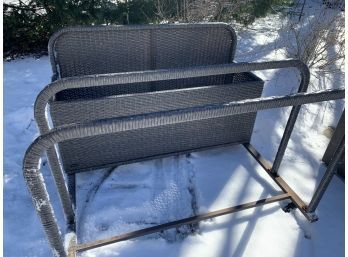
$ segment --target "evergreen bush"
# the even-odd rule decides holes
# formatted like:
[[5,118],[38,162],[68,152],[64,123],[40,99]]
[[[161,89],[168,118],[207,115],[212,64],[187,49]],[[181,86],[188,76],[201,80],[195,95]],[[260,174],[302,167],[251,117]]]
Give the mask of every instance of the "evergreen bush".
[[[31,0],[25,3],[21,1],[17,4],[4,4],[3,12],[4,28],[4,56],[14,56],[19,54],[42,53],[46,51],[49,38],[54,32],[63,27],[77,25],[108,24],[141,24],[165,22],[177,22],[222,21],[228,22],[232,19],[246,25],[252,23],[256,18],[264,16],[271,11],[271,5],[276,4],[290,3],[292,0],[90,0],[86,1],[74,0]],[[196,12],[197,7],[201,8]],[[212,6],[217,8],[207,8]]]

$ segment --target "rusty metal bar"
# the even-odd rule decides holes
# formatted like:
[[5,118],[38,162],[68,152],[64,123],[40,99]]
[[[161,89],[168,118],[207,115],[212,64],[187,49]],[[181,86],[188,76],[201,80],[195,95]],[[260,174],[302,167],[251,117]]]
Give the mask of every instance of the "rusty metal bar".
[[328,166],[323,178],[322,179],[313,196],[308,206],[307,211],[311,213],[315,211],[320,201],[333,177],[335,173],[335,168],[344,150],[345,146],[345,138],[344,135],[337,150],[334,155],[331,159]]
[[118,242],[127,240],[139,237],[169,229],[177,227],[184,225],[195,223],[208,219],[228,214],[230,214],[252,208],[272,203],[288,199],[291,197],[288,193],[284,193],[273,197],[263,199],[256,201],[243,204],[228,208],[222,209],[217,211],[209,212],[204,214],[200,214],[195,216],[155,226],[127,233],[122,235],[116,236],[106,239],[98,240],[93,242],[77,245],[75,249],[76,252],[80,252],[89,250],[111,244]]
[[272,170],[272,166],[270,162],[261,156],[261,154],[249,143],[245,143],[247,144],[243,144],[244,146],[247,150],[263,168],[268,174],[283,191],[284,193],[288,193],[290,195],[291,199],[291,200],[302,213],[306,218],[308,221],[312,222],[317,221],[318,218],[314,215],[307,212],[307,206],[303,201],[292,189],[277,173],[273,173]]

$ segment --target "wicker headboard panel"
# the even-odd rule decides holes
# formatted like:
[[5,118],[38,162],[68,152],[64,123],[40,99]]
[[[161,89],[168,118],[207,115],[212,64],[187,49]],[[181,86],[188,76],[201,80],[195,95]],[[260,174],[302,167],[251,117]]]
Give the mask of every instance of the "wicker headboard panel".
[[234,31],[230,26],[220,23],[208,24],[189,24],[130,26],[99,26],[66,28],[61,30],[52,36],[49,43],[49,53],[54,75],[54,79],[75,76],[121,72],[198,66],[228,63],[233,62],[236,45],[236,36]]

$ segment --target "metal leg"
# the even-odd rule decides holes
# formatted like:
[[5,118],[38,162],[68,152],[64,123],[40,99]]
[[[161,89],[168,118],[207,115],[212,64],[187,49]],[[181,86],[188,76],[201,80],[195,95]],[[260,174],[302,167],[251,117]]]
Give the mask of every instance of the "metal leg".
[[[69,193],[72,204],[73,209],[75,212],[76,204],[76,174],[67,174],[68,188]],[[76,223],[75,216],[73,219],[67,220],[68,224],[68,228],[73,231],[76,232]]]
[[289,118],[282,138],[276,155],[271,171],[272,173],[277,174],[278,171],[281,163],[290,138],[292,132],[299,113],[301,106],[297,106],[293,107]]
[[75,214],[73,208],[73,206],[68,189],[68,187],[65,181],[63,171],[60,165],[57,153],[54,147],[52,147],[47,150],[47,156],[51,171],[55,181],[56,186],[58,191],[65,216],[66,216],[67,224],[71,224],[74,222],[75,218]]
[[344,140],[345,137],[343,137],[337,150],[329,163],[329,164],[325,173],[320,183],[313,196],[311,201],[308,206],[307,211],[311,213],[315,211],[320,201],[335,173],[335,168],[344,150],[345,145]]
[[68,189],[70,196],[72,204],[74,209],[76,208],[76,174],[74,173],[72,174],[67,174],[68,185]]

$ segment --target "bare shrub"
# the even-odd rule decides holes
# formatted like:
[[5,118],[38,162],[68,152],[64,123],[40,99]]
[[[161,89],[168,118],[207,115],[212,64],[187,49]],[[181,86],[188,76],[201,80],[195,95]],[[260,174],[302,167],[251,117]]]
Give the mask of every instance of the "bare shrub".
[[240,5],[241,0],[231,2],[230,0],[157,0],[155,4],[156,6],[157,14],[162,20],[166,20],[169,22],[177,21],[190,22],[213,21],[223,21],[223,15],[233,13],[234,9],[236,9],[232,7]]
[[286,21],[285,28],[285,32],[287,35],[287,42],[286,44],[288,53],[291,57],[300,59],[310,68],[318,70],[322,72],[334,72],[340,70],[345,61],[345,38],[344,34],[345,30],[344,23],[344,14],[327,8],[323,8],[318,15],[309,15],[307,18],[300,21],[290,18]]
[[256,18],[263,17],[272,11],[272,6],[276,4],[282,4],[289,5],[293,0],[155,0],[155,4],[158,16],[163,20],[167,20],[168,22],[179,21],[190,22],[213,21],[221,21],[230,22],[234,20],[244,25],[248,25],[255,21]]
[[188,21],[222,21],[227,19],[225,18],[231,19],[231,14],[235,13],[238,8],[243,3],[239,0],[235,1],[223,0],[195,0],[190,3],[188,11],[188,16],[187,14]]
[[[303,11],[306,13],[299,22],[298,17],[289,17],[285,19],[282,30],[279,36],[280,42],[286,49],[289,57],[302,60],[310,69],[311,75],[310,90],[320,90],[345,86],[344,85],[345,38],[344,13],[337,9],[332,9],[322,5],[314,8],[321,8],[319,11],[308,8]],[[303,112],[301,117],[298,122],[305,124],[311,124],[312,128],[318,130],[324,124],[336,124],[344,107],[343,101],[337,101],[333,102],[325,102],[312,105],[302,105]],[[334,115],[325,115],[329,112]]]

